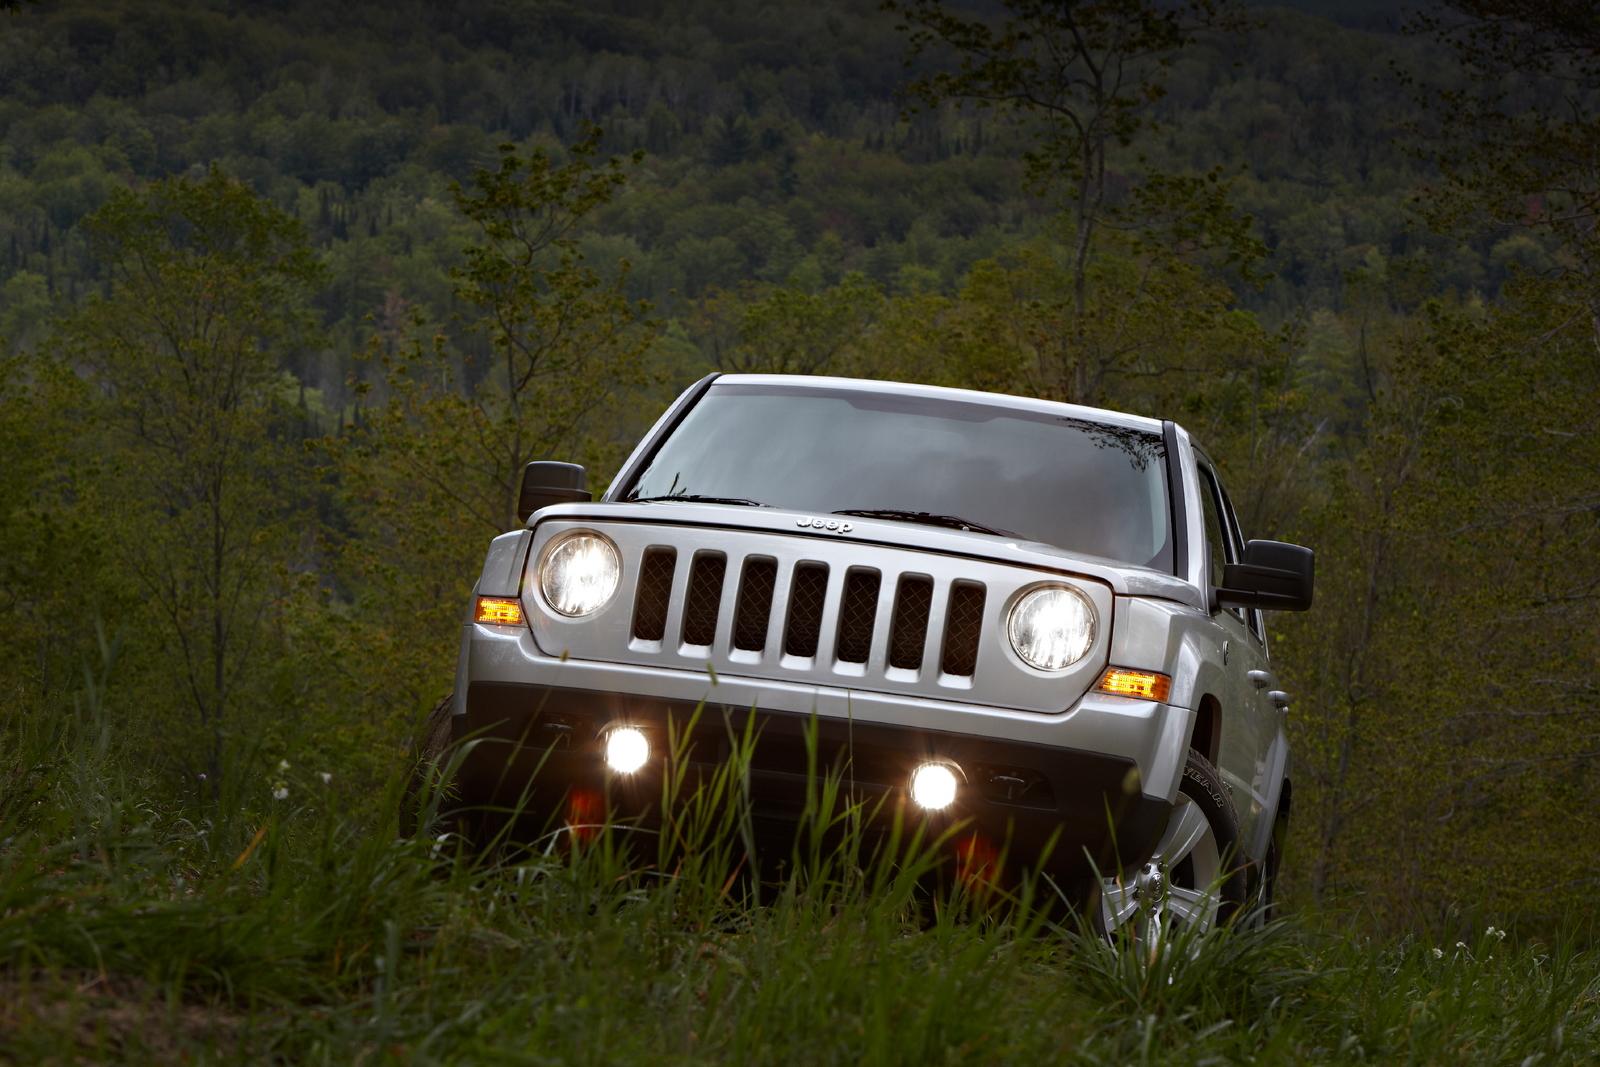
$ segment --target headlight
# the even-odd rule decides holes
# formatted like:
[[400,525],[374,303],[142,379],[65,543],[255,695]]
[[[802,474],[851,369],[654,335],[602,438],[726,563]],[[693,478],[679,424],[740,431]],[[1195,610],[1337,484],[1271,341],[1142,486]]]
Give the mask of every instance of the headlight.
[[1095,635],[1095,612],[1089,600],[1077,590],[1060,586],[1037,588],[1021,597],[1011,609],[1008,625],[1009,639],[1018,656],[1037,669],[1049,671],[1062,670],[1081,660],[1093,644]]
[[607,538],[593,532],[577,532],[563,536],[546,549],[539,573],[540,588],[546,602],[556,612],[569,617],[586,616],[604,606],[616,592],[620,576],[620,564],[617,550]]

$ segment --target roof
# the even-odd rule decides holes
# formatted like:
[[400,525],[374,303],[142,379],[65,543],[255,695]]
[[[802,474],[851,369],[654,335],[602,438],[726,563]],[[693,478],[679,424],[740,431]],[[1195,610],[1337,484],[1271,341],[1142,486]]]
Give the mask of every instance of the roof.
[[866,392],[916,396],[988,404],[998,407],[1034,413],[1058,415],[1160,434],[1162,430],[1162,420],[1112,410],[991,392],[868,379],[803,375],[759,374],[724,374],[718,376],[713,384],[781,385],[801,389],[852,389]]

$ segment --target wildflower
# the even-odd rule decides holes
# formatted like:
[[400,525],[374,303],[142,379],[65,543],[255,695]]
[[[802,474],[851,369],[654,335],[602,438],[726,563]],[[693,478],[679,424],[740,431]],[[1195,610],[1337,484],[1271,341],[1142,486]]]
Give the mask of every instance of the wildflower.
[[322,771],[324,772],[319,772],[319,777],[324,785],[327,785],[331,783],[332,776],[330,772]]
[[278,770],[281,772],[287,772],[290,768],[289,762],[285,759],[280,759],[278,766]]
[[1441,959],[1444,954],[1442,949],[1438,947],[1434,947],[1432,950],[1433,957],[1436,959]]
[[1506,934],[1506,930],[1497,928],[1490,924],[1486,929],[1485,936],[1494,938],[1501,941],[1505,940]]
[[1467,946],[1464,941],[1460,941],[1458,940],[1455,945],[1456,949],[1464,951],[1467,950]]
[[289,790],[286,784],[280,782],[276,784],[271,794],[275,800],[283,800],[287,798]]

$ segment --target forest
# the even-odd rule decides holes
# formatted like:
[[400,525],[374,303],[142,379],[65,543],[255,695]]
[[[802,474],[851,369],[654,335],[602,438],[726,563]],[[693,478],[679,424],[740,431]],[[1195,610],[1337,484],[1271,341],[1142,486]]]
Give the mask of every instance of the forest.
[[[1435,4],[976,0],[971,4],[673,0],[319,4],[296,0],[43,0],[0,5],[0,919],[0,987],[49,987],[58,970],[109,975],[167,1013],[227,1004],[234,1022],[198,1028],[200,1049],[247,1047],[274,1058],[419,1057],[502,993],[395,993],[402,955],[442,986],[477,965],[523,982],[500,940],[553,930],[460,917],[514,884],[386,848],[422,718],[450,689],[459,626],[488,540],[513,525],[520,469],[532,458],[583,461],[601,487],[678,390],[713,369],[835,374],[997,390],[1177,419],[1219,462],[1247,534],[1308,544],[1319,553],[1315,610],[1268,617],[1273,658],[1291,693],[1296,788],[1284,896],[1295,921],[1391,946],[1393,966],[1363,957],[1297,967],[1345,974],[1343,992],[1310,992],[1266,942],[1225,991],[1084,971],[1075,994],[1122,1020],[1026,1033],[993,1059],[1078,1041],[1086,1061],[1145,1051],[1452,1061],[1544,1051],[1554,1063],[1600,1047],[1600,981],[1541,944],[1593,946],[1600,827],[1600,11],[1589,1],[1452,0]],[[787,1058],[769,1043],[801,1024],[780,1013],[709,1046],[715,1011],[743,1011],[710,957],[784,939],[781,909],[720,943],[657,928],[682,900],[622,919],[604,867],[575,873],[527,907],[607,915],[570,947],[627,969],[607,931],[648,935],[702,985],[656,989],[662,1047],[633,1032],[585,1051],[537,1024],[555,1059]],[[980,1038],[939,1030],[963,996],[1001,997],[1001,977],[979,989],[932,987],[904,1048],[868,988],[834,1058],[890,1061]],[[1504,970],[1461,980],[1427,1034],[1373,1007],[1398,973],[1421,983],[1433,944],[1487,957],[1510,929]],[[1237,1018],[1256,987],[1295,1005],[1354,997],[1370,1014],[1216,1037],[1205,1020]],[[0,1063],[98,1047],[46,1008],[0,1009]],[[1065,10],[1085,15],[1089,55],[1118,65],[1113,87],[1052,83],[1041,55]],[[880,966],[911,981],[941,957],[858,900]],[[329,1006],[311,1031],[250,1021],[305,995]],[[1550,998],[1488,1038],[1497,996],[1536,988]],[[945,932],[950,952],[997,953],[993,931],[977,922]],[[323,911],[335,870],[385,886]],[[171,1049],[112,1022],[109,1040],[135,1059]],[[141,909],[173,916],[169,943],[130,930]],[[1037,966],[1014,960],[998,971],[1039,992]],[[522,1029],[504,1031],[478,1031],[487,1058]],[[282,921],[306,931],[282,946],[266,930]]]

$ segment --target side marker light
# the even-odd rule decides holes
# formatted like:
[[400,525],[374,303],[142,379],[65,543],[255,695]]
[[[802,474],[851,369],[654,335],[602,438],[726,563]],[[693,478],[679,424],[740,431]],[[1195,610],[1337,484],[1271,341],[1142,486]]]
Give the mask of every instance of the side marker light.
[[523,611],[519,600],[512,598],[491,597],[479,596],[476,602],[475,621],[481,624],[504,625],[521,625],[523,621]]
[[1106,671],[1096,688],[1101,692],[1143,700],[1166,702],[1171,692],[1172,679],[1165,674],[1112,667]]

